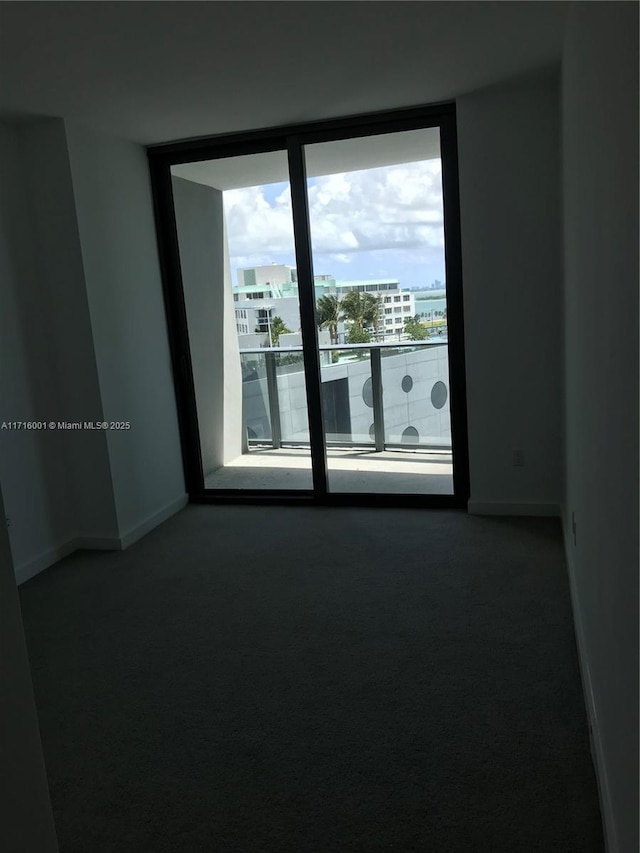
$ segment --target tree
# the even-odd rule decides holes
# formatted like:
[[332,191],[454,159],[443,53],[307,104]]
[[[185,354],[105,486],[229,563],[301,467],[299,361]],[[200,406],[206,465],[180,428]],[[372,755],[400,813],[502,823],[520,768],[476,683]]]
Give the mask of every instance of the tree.
[[318,329],[328,329],[332,343],[337,343],[338,337],[338,323],[342,319],[340,313],[341,303],[338,295],[325,295],[319,298],[316,306]]
[[379,328],[381,312],[381,298],[368,293],[363,294],[364,308],[363,317],[365,326],[372,327],[377,336],[379,332]]
[[349,344],[364,343],[371,343],[371,334],[368,329],[358,328],[354,323],[350,328],[347,334],[347,341]]
[[270,323],[271,339],[271,345],[275,347],[279,345],[279,339],[281,334],[288,334],[291,330],[287,328],[281,317],[276,315],[272,318]]
[[380,299],[368,293],[361,293],[357,291],[349,291],[343,298],[341,303],[342,311],[342,318],[347,320],[352,324],[352,328],[361,331],[367,328],[373,328],[376,333],[378,332],[380,317]]
[[404,324],[404,330],[409,337],[409,339],[414,341],[425,340],[428,336],[428,329],[424,324],[420,322],[420,318],[418,314],[407,319]]

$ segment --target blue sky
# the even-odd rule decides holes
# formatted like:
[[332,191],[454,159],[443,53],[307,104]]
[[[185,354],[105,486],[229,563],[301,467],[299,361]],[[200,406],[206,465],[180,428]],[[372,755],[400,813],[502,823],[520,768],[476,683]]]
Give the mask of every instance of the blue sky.
[[[397,278],[404,287],[427,287],[435,280],[444,281],[441,167],[439,159],[313,178],[308,181],[308,189],[314,268],[315,274],[329,274],[339,279]],[[274,263],[295,264],[290,198],[288,182],[226,191],[224,199],[233,282],[238,268]]]

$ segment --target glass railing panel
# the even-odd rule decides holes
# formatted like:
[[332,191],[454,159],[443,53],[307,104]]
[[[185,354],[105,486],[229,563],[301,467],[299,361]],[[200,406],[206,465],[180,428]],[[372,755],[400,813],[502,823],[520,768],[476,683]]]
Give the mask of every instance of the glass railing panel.
[[381,357],[385,431],[385,444],[397,447],[451,450],[451,429],[450,425],[448,351],[445,343],[431,345],[401,346],[382,349]]
[[355,444],[368,447],[373,445],[374,428],[371,365],[370,349],[366,346],[358,347],[327,349],[320,353],[330,357],[323,359],[326,363],[321,368],[323,411],[327,448],[341,444],[348,446]]
[[242,391],[244,428],[249,443],[271,445],[272,436],[265,353],[240,353],[242,377]]
[[[310,459],[308,422],[305,383],[301,351],[282,351],[272,348],[240,352],[243,381],[243,415],[246,450],[242,460],[242,467],[251,471],[250,488],[263,489],[312,489],[313,483]],[[239,475],[238,480],[244,482]]]
[[308,446],[310,439],[303,355],[301,350],[296,351],[274,352],[280,421],[281,444]]

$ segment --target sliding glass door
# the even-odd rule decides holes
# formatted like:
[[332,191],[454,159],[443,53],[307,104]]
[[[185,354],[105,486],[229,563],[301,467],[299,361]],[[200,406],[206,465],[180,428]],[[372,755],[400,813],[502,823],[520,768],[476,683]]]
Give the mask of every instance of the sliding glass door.
[[329,492],[454,495],[449,398],[448,322],[447,316],[441,157],[439,127],[314,143],[304,147],[318,328],[326,331],[318,346],[324,362],[321,370]]
[[462,316],[454,113],[442,108],[246,134],[149,150],[185,465],[190,494],[196,499],[296,498],[331,503],[384,501],[461,507],[468,495]]
[[196,410],[200,459],[205,490],[230,491],[312,490],[312,476],[299,301],[287,156],[284,150],[175,165],[171,167],[171,182]]

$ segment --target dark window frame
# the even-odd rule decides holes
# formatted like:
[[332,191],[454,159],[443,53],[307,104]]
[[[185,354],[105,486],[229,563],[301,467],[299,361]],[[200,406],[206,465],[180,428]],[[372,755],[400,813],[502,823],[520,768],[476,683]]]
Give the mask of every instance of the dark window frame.
[[[454,103],[445,103],[289,126],[220,135],[151,146],[146,150],[149,160],[159,254],[172,363],[185,478],[191,502],[232,503],[314,503],[339,506],[350,505],[443,508],[466,508],[469,495],[469,468],[459,195],[456,114]],[[447,314],[454,495],[434,495],[335,493],[328,492],[319,367],[314,311],[314,295],[304,161],[304,145],[418,129],[440,128],[443,193]],[[305,367],[308,397],[314,489],[297,491],[219,490],[206,489],[203,476],[195,394],[171,183],[171,165],[270,152],[284,150],[289,158],[303,343],[311,357]]]

